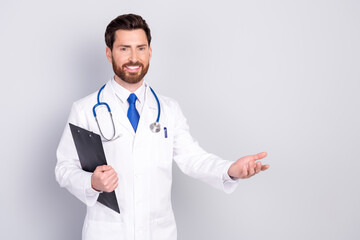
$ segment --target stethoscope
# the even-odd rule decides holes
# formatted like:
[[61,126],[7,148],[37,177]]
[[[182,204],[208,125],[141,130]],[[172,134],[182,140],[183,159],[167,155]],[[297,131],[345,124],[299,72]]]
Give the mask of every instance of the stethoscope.
[[[93,107],[93,114],[94,116],[99,129],[100,133],[105,140],[106,138],[106,141],[111,141],[116,139],[120,136],[115,137],[116,132],[115,127],[115,126],[112,115],[111,110],[109,106],[106,102],[100,102],[100,95],[106,84],[102,86],[98,92],[97,99],[97,105],[96,103]],[[101,130],[101,128],[98,121],[96,113],[96,108],[101,105],[105,105],[107,107],[111,120],[113,128],[113,136],[109,139],[105,137]],[[157,133],[160,132],[161,126],[159,122],[160,116],[160,103],[158,98],[156,94],[152,88],[150,87],[149,87],[157,102],[158,108],[158,113],[156,121],[151,124],[150,125],[150,129],[153,133]]]

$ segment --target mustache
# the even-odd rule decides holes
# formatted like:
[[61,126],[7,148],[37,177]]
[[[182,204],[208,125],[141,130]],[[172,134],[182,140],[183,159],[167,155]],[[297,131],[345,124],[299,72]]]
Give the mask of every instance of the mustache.
[[143,64],[142,63],[137,61],[138,62],[130,62],[132,61],[128,62],[122,65],[122,67],[133,66],[139,66],[143,67]]

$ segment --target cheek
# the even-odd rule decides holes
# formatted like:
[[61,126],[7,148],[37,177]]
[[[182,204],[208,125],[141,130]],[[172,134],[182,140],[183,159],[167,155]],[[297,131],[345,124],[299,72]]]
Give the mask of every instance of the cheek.
[[127,61],[127,57],[122,54],[118,53],[117,51],[113,51],[112,56],[112,60],[116,62],[115,63],[118,65],[121,65],[125,63]]
[[113,58],[113,61],[116,66],[120,67],[125,63],[127,62],[123,59],[121,58]]
[[146,62],[146,65],[149,61],[150,60],[150,56],[148,55],[143,55],[142,57],[141,55],[140,61],[145,64]]

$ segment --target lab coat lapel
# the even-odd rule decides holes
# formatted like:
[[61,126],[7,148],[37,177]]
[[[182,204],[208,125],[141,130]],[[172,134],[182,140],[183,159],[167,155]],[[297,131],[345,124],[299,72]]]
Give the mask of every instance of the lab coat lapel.
[[[119,103],[120,99],[118,99],[114,90],[111,85],[111,79],[106,85],[103,91],[104,91],[103,97],[101,101],[108,103],[111,109],[117,133],[120,134],[119,129],[125,128],[130,134],[135,135],[134,129],[133,128],[127,116],[121,107]],[[121,124],[121,127],[117,125]]]
[[151,132],[150,128],[150,124],[156,121],[158,111],[157,107],[157,103],[147,83],[146,84],[146,92],[144,105],[140,118],[137,130],[137,135],[142,135],[146,133]]

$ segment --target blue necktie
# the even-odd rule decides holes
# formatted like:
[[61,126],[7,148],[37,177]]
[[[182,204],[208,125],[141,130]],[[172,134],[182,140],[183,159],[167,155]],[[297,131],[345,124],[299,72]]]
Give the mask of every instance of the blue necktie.
[[137,96],[133,93],[131,93],[128,98],[127,100],[129,103],[129,108],[127,114],[128,119],[129,119],[132,126],[135,132],[136,132],[140,116],[139,115],[138,111],[136,110],[135,103],[137,99]]

